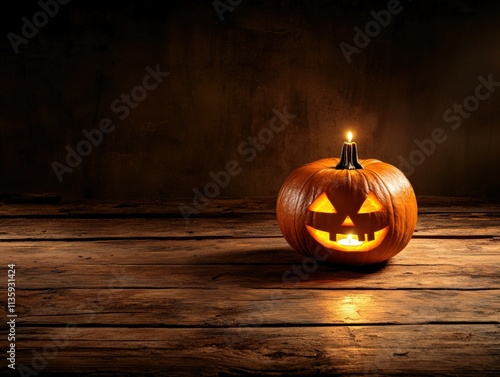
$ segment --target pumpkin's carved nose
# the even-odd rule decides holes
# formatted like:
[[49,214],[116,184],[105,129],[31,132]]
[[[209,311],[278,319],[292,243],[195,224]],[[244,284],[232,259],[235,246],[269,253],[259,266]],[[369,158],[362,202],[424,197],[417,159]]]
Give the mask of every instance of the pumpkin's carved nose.
[[342,226],[354,226],[354,224],[352,220],[349,216],[346,216],[346,217],[344,221],[341,225]]

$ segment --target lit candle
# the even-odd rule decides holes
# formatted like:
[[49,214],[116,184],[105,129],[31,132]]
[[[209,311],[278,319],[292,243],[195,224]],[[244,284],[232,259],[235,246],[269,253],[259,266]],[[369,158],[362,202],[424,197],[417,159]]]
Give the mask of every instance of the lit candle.
[[359,163],[358,158],[357,146],[355,142],[352,141],[352,132],[349,131],[347,135],[348,137],[348,141],[343,143],[340,160],[335,168],[339,170],[346,169],[352,170],[357,169],[363,169],[363,166]]
[[359,239],[354,239],[352,238],[352,234],[348,234],[347,237],[339,240],[338,243],[345,246],[358,246],[362,244],[364,242],[357,240]]

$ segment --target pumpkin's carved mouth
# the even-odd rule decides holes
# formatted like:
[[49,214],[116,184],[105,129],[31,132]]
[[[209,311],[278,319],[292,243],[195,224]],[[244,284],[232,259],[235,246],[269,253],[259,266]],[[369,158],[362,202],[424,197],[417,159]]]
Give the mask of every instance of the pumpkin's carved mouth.
[[[358,252],[370,251],[380,245],[388,233],[389,226],[387,224],[387,212],[382,204],[372,192],[369,193],[361,205],[359,209],[354,212],[346,210],[345,205],[342,209],[342,203],[336,203],[336,206],[332,203],[325,192],[321,193],[307,209],[311,214],[310,225],[306,225],[308,232],[317,242],[325,247],[341,251],[349,252],[353,251]],[[341,211],[337,211],[337,204]]]
[[334,234],[314,228],[308,225],[305,225],[310,235],[319,243],[328,248],[329,248],[341,251],[345,251],[362,252],[369,251],[380,245],[388,233],[389,225],[380,230],[369,233],[354,234],[352,233],[338,233]]

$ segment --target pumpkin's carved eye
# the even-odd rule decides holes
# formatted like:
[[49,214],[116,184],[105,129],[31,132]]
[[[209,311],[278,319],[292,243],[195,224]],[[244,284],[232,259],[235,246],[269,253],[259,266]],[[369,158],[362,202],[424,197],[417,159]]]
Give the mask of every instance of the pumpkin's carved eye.
[[[313,212],[328,213],[337,213],[335,208],[328,198],[324,192],[318,196],[308,208],[308,210]],[[384,207],[371,191],[368,196],[363,203],[358,213],[360,214],[381,211],[385,209]]]
[[325,193],[324,192],[319,196],[318,196],[308,208],[308,210],[313,212],[328,213],[337,213],[337,212]]
[[370,192],[368,196],[364,202],[363,203],[358,213],[360,214],[367,213],[375,212],[384,210],[384,207],[372,192]]

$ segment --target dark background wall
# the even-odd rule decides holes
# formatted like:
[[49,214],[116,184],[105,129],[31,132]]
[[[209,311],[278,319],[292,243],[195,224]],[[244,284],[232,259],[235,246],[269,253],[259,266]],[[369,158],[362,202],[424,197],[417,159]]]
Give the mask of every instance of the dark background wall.
[[[347,62],[339,44],[345,42],[354,45],[355,27],[363,28],[374,18],[369,12],[387,9],[387,1],[244,1],[218,16],[212,1],[72,1],[59,7],[58,13],[15,53],[7,35],[10,31],[22,36],[23,16],[30,20],[41,8],[36,1],[17,2],[2,13],[0,120],[0,193],[61,193],[64,199],[145,199],[188,198],[212,180],[209,174],[226,168],[228,161],[236,160],[242,169],[221,192],[219,196],[249,196],[276,195],[284,178],[298,165],[321,158],[338,155],[347,130],[353,130],[362,158],[373,157],[399,166],[403,158],[420,166],[403,167],[418,194],[499,196],[500,178],[497,162],[500,139],[500,88],[493,87],[489,98],[476,102],[469,98],[469,107],[478,107],[459,123],[442,119],[445,111],[475,93],[479,76],[500,82],[500,3],[492,1],[401,1],[402,11],[391,16],[391,21]],[[66,164],[67,145],[75,148],[84,137],[82,131],[98,127],[102,118],[109,118],[116,127],[70,172],[64,173],[60,183],[52,167],[54,161]],[[113,101],[142,83],[147,67],[157,68],[170,73],[125,117],[110,108]],[[285,109],[296,116],[254,156],[242,142],[254,135],[271,136],[261,129],[269,127],[276,110]],[[434,129],[442,128],[447,140],[422,153],[415,141],[431,138]]]

